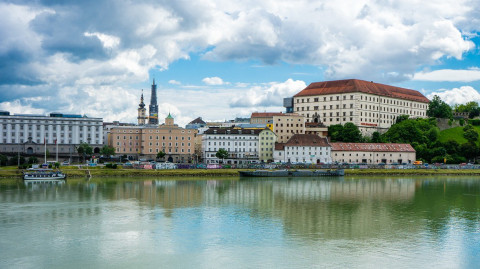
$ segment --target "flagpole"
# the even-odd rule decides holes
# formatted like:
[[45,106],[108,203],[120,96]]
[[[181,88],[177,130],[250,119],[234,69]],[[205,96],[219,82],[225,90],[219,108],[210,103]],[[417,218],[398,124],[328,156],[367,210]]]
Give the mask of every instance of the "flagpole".
[[44,135],[44,164],[48,163],[47,162],[46,146],[46,141],[45,132]]
[[56,147],[56,162],[58,162],[58,142],[56,137],[55,141]]

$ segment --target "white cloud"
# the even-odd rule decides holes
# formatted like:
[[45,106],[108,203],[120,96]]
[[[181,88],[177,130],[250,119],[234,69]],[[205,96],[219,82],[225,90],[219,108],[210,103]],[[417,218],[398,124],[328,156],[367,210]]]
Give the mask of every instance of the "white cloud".
[[302,90],[306,87],[305,82],[297,80],[297,81],[290,79],[282,83],[272,83],[266,86],[257,86],[251,87],[248,91],[244,93],[239,97],[233,98],[230,104],[231,107],[250,107],[256,109],[263,107],[272,107],[274,106],[279,107],[283,107],[283,98],[290,97]]
[[35,108],[30,105],[24,105],[19,101],[21,100],[15,100],[11,102],[4,102],[0,103],[0,110],[3,110],[8,111],[12,114],[36,114],[45,115],[47,112],[43,109],[41,109]]
[[475,101],[480,103],[480,94],[477,90],[470,86],[463,86],[459,88],[454,88],[450,90],[446,90],[442,89],[435,92],[430,93],[427,97],[431,100],[436,94],[445,102],[450,105],[460,104],[464,104],[468,102]]
[[92,33],[88,32],[85,32],[84,35],[88,37],[97,37],[102,43],[104,48],[109,48],[109,49],[117,47],[120,43],[120,38],[119,38],[115,36],[105,34],[96,32]]
[[423,81],[438,81],[461,82],[469,82],[476,81],[480,80],[480,69],[476,68],[465,70],[459,70],[447,69],[437,70],[429,72],[419,72],[414,74],[413,79]]
[[174,85],[181,85],[181,82],[174,80],[169,80],[168,83]]
[[208,85],[222,85],[224,84],[223,80],[219,77],[207,77],[201,80],[203,81],[203,82]]

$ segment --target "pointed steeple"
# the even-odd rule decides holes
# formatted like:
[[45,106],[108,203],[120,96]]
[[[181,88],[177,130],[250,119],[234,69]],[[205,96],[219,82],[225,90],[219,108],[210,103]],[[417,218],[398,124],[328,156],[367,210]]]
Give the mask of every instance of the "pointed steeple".
[[149,108],[149,117],[148,124],[154,124],[154,125],[158,124],[158,109],[156,92],[157,86],[155,83],[155,81],[153,78],[153,82],[151,88],[151,98]]
[[144,108],[145,107],[143,93],[143,88],[142,91],[139,107],[142,108]]

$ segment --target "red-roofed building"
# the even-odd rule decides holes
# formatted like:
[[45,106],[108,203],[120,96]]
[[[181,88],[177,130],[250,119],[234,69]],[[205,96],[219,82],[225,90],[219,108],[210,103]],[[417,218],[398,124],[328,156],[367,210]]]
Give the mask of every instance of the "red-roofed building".
[[399,163],[397,164],[407,163],[412,164],[416,159],[416,150],[409,144],[381,143],[351,143],[336,142],[330,143],[331,147],[332,159],[333,162],[344,163],[358,163],[377,164],[381,163],[388,164]]
[[274,158],[275,162],[307,163],[314,163],[312,164],[328,163],[332,163],[331,154],[331,147],[326,138],[313,134],[295,134],[285,143],[275,143]]
[[387,130],[395,121],[398,116],[403,114],[408,115],[412,118],[422,117],[426,117],[426,111],[428,107],[429,100],[418,91],[382,84],[366,81],[354,79],[330,81],[312,83],[293,97],[293,111],[306,117],[306,122],[321,122],[328,126],[336,124],[344,124],[347,122],[353,122],[365,134],[370,134],[376,131],[382,132]]

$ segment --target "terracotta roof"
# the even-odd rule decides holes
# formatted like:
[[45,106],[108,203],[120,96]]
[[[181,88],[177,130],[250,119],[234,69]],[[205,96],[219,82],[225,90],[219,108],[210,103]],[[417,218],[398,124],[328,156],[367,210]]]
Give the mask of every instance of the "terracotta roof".
[[429,99],[419,92],[414,90],[366,81],[354,79],[350,79],[346,80],[342,80],[318,82],[312,83],[306,88],[295,95],[293,97],[308,96],[321,95],[359,92],[370,94],[415,101],[420,102],[428,103]]
[[382,143],[350,143],[334,142],[329,144],[332,146],[332,151],[362,151],[383,152],[415,152],[415,149],[409,144]]
[[326,147],[330,147],[326,138],[319,137],[318,135],[312,134],[294,134],[285,144],[285,146],[307,146]]
[[281,143],[275,142],[275,150],[284,150],[285,146],[285,143]]
[[266,117],[281,116],[285,115],[284,113],[280,112],[266,112],[262,113],[258,112],[254,112],[251,114],[251,118],[262,117]]

